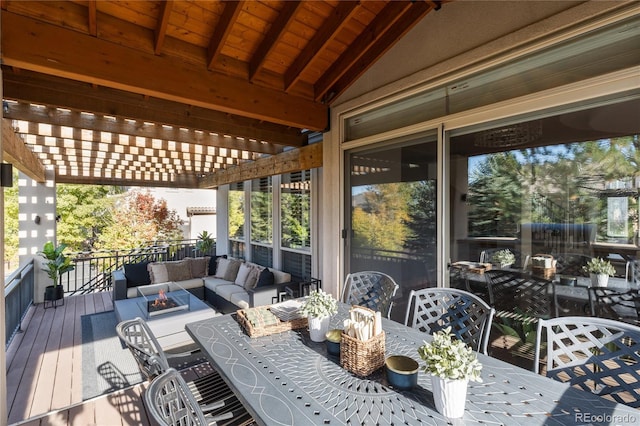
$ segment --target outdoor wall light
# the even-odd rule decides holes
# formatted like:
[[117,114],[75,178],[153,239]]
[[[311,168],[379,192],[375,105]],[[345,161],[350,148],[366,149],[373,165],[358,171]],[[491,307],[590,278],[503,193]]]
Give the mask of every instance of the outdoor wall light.
[[13,187],[13,171],[12,164],[6,163],[0,163],[0,187]]
[[36,215],[34,219],[34,223],[37,225],[39,225],[41,221],[41,217],[38,215]]

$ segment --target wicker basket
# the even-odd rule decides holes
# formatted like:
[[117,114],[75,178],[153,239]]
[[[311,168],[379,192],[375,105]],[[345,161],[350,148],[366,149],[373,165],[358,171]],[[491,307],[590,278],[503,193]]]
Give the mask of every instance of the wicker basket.
[[282,332],[307,327],[308,323],[307,318],[301,318],[290,321],[280,321],[276,324],[260,327],[254,327],[246,317],[243,310],[238,310],[236,313],[238,322],[250,337],[258,337],[265,336]]
[[342,332],[340,348],[340,363],[343,368],[361,377],[367,376],[383,366],[385,362],[385,334],[384,331],[365,342],[351,337]]
[[539,258],[544,258],[548,261],[550,258],[551,267],[538,266],[534,265],[531,266],[531,271],[534,276],[541,277],[548,280],[552,280],[554,277],[556,272],[556,268],[554,259],[552,255],[544,254],[539,254],[532,256]]

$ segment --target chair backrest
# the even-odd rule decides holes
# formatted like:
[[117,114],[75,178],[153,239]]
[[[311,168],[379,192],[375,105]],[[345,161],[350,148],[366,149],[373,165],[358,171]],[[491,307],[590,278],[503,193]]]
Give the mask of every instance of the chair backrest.
[[393,302],[393,298],[398,288],[397,283],[388,275],[381,272],[371,271],[363,271],[349,274],[345,280],[342,296],[342,301],[347,304],[363,306],[379,312],[388,318],[390,314]]
[[601,318],[607,318],[630,323],[636,325],[640,325],[640,293],[635,289],[624,292],[618,291],[614,289],[605,287],[592,287],[588,288],[591,311],[592,315]]
[[640,285],[640,260],[635,260],[631,261],[628,261],[626,265],[626,271],[625,276],[627,281],[631,282],[633,284]]
[[583,268],[592,258],[591,256],[575,253],[565,253],[557,258],[556,274],[559,274],[571,276],[580,276],[587,277],[590,275]]
[[144,394],[145,405],[149,414],[157,424],[165,426],[185,426],[196,425],[200,426],[208,424],[207,420],[186,383],[179,373],[174,368],[169,368],[162,374],[151,381]]
[[476,351],[481,351],[486,354],[491,325],[495,310],[478,297],[464,290],[445,288],[428,288],[419,290],[414,290],[410,292],[405,319],[405,325],[431,334],[451,326],[451,333],[461,340],[468,344]]
[[148,379],[152,379],[169,368],[169,363],[165,354],[157,340],[145,321],[139,317],[134,319],[121,322],[116,326],[116,331],[121,340],[125,343],[133,355],[141,371]]
[[546,340],[546,376],[562,382],[566,382],[585,391],[608,397],[614,401],[638,408],[640,407],[640,395],[637,387],[640,382],[640,328],[626,323],[607,319],[586,317],[561,317],[548,320],[539,320],[538,325],[534,366],[534,372],[539,373],[540,355],[543,340]]
[[490,305],[498,311],[515,312],[533,317],[546,318],[558,316],[558,308],[555,291],[555,284],[551,281],[525,273],[515,271],[495,270],[485,271],[485,276],[489,291]]

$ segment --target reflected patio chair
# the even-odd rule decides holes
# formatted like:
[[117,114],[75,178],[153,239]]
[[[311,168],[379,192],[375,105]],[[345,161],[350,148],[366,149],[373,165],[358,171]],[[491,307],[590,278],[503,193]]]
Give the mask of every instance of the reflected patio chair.
[[640,284],[640,260],[636,260],[632,261],[628,261],[626,264],[625,277],[627,281],[631,283],[636,285],[637,289]]
[[601,287],[589,287],[589,301],[592,315],[601,318],[606,318],[629,323],[638,326],[640,325],[640,294],[637,289],[626,291],[619,291],[611,288]]
[[[139,366],[141,372],[145,375],[147,380],[153,380],[171,368],[169,359],[176,358],[183,358],[187,353],[173,353],[169,354],[164,351],[146,322],[140,317],[120,322],[116,327],[116,331],[121,340],[125,343]],[[216,370],[187,383],[188,389],[201,405],[214,404],[220,403],[224,406],[228,407],[249,418],[249,415]]]
[[409,296],[408,305],[405,317],[405,325],[431,334],[451,326],[451,333],[464,342],[468,344],[475,350],[487,354],[487,348],[494,310],[477,296],[463,290],[446,288],[428,288],[419,290],[412,290]]
[[[640,390],[637,385],[640,381],[640,328],[629,324],[608,319],[584,317],[561,317],[548,320],[539,320],[538,325],[536,343],[535,372],[539,373],[540,350],[546,353],[546,376],[584,390],[636,408],[640,408]],[[541,345],[546,340],[546,351]]]
[[363,306],[379,312],[388,318],[390,314],[393,302],[393,298],[398,288],[398,284],[388,275],[381,272],[371,271],[363,271],[349,274],[345,280],[342,296],[342,301],[347,304]]
[[575,277],[588,277],[589,275],[583,268],[592,258],[591,256],[575,253],[566,253],[556,257],[557,261],[556,270],[557,274],[565,275]]
[[558,307],[555,290],[555,284],[551,281],[525,273],[514,271],[494,270],[484,272],[489,292],[490,305],[497,310],[497,316],[510,315],[541,318],[558,317]]
[[[144,394],[145,406],[151,418],[158,424],[164,426],[215,425],[225,420],[235,419],[238,415],[242,416],[244,409],[242,408],[236,412],[228,411],[218,414],[219,409],[228,409],[222,401],[203,406],[199,404],[185,381],[177,370],[170,368],[151,381]],[[250,422],[241,418],[238,422],[234,421],[233,424],[246,424]]]

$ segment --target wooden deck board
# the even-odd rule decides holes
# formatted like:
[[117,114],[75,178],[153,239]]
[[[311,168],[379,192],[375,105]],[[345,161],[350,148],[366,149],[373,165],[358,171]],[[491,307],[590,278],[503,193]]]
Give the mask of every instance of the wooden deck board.
[[23,321],[22,331],[14,337],[7,350],[7,400],[9,415],[8,420],[9,424],[19,423],[23,425],[109,425],[116,424],[133,425],[148,424],[147,416],[140,398],[140,390],[135,387],[122,392],[106,395],[86,402],[82,402],[82,340],[81,315],[106,311],[113,309],[110,293],[104,292],[80,296],[66,297],[64,305],[45,309],[42,304],[32,306]]

